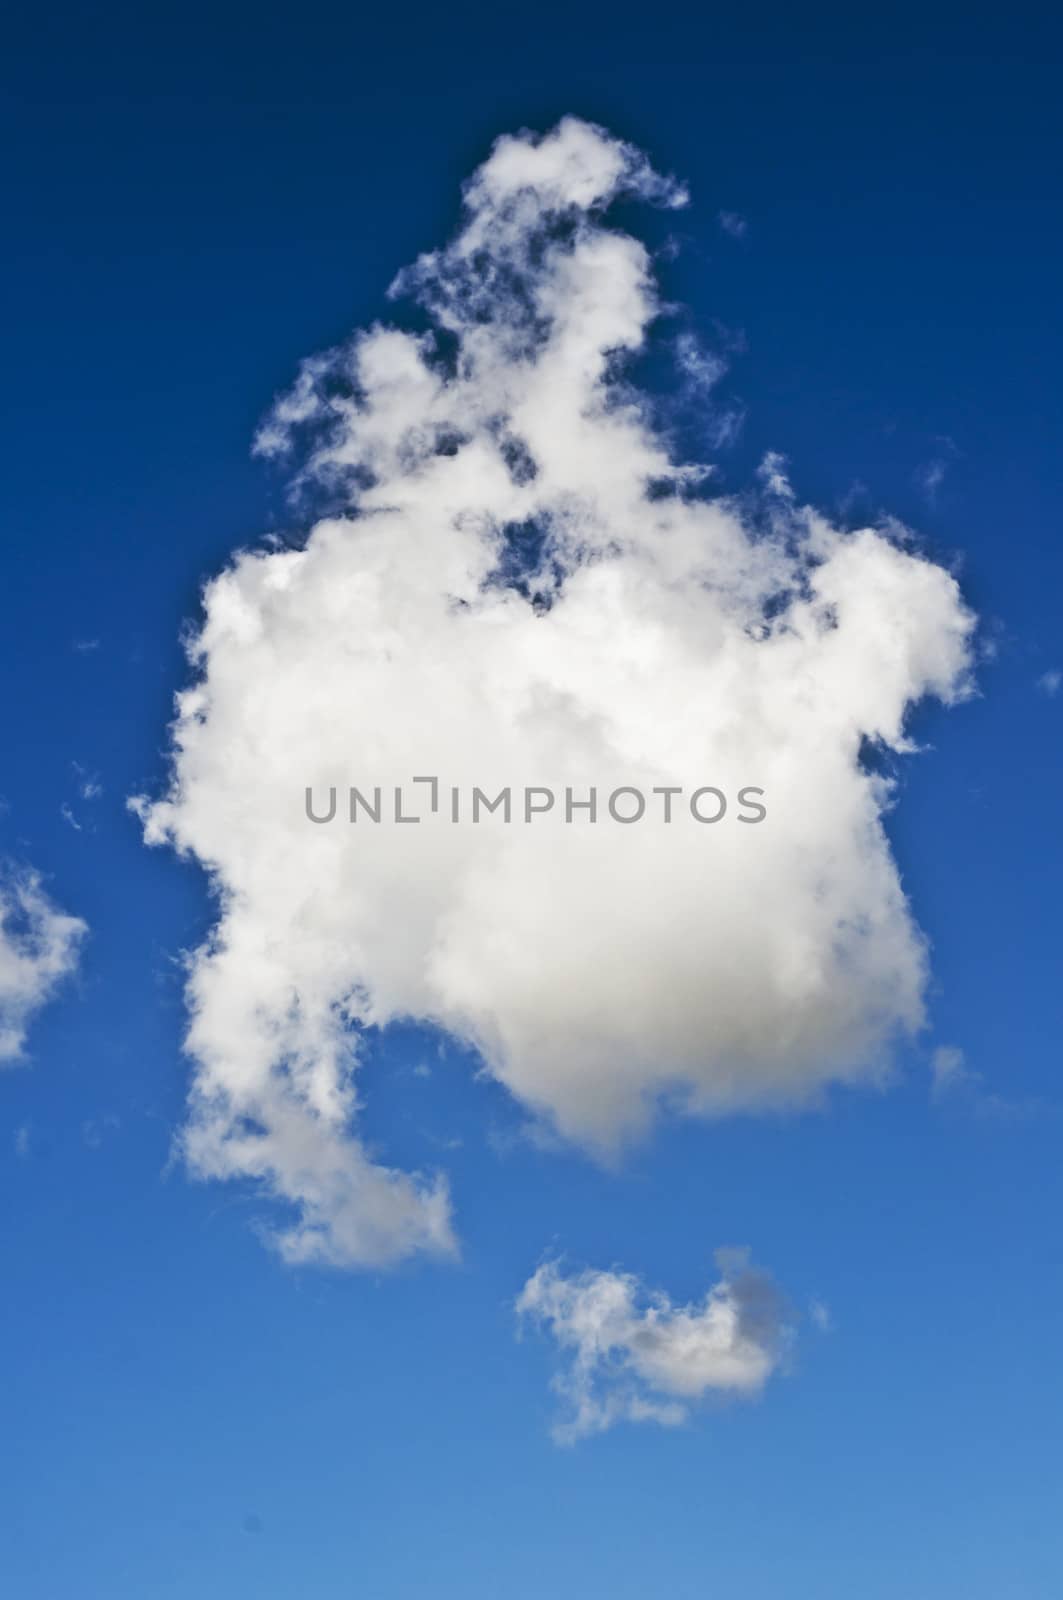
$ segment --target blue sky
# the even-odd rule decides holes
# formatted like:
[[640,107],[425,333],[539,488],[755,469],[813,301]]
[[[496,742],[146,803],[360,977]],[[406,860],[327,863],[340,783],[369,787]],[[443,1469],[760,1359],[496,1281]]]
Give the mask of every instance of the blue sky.
[[[1059,983],[1060,623],[1058,26],[1035,9],[989,24],[935,6],[869,20],[841,8],[749,22],[703,8],[548,10],[530,28],[490,12],[366,17],[327,7],[143,15],[118,8],[11,25],[6,76],[5,584],[2,855],[39,872],[50,897],[89,926],[77,970],[31,1021],[24,1060],[0,1072],[0,1220],[4,1277],[0,1578],[18,1596],[447,1595],[747,1595],[1040,1597],[1059,1585]],[[145,844],[126,797],[163,791],[173,695],[189,679],[180,639],[199,619],[200,588],[239,548],[295,523],[284,472],[249,456],[254,431],[303,358],[390,314],[386,291],[398,268],[453,234],[461,184],[504,132],[548,129],[567,113],[601,124],[689,186],[691,205],[673,214],[621,203],[618,221],[656,249],[663,294],[729,367],[717,397],[745,414],[737,440],[712,454],[728,492],[746,488],[767,451],[786,455],[795,493],[850,528],[891,514],[915,529],[979,615],[977,697],[951,709],[922,705],[887,829],[915,919],[932,943],[927,1029],[899,1052],[891,1085],[829,1090],[816,1108],[663,1122],[615,1166],[573,1145],[523,1137],[523,1108],[464,1046],[407,1023],[370,1036],[359,1075],[363,1138],[400,1170],[448,1169],[462,1258],[351,1271],[285,1265],[261,1240],[271,1202],[245,1182],[193,1182],[173,1152],[190,1083],[181,954],[203,943],[215,915],[201,870]],[[683,1304],[705,1295],[719,1245],[747,1245],[790,1298],[801,1321],[789,1359],[753,1403],[709,1402],[679,1428],[622,1424],[565,1449],[552,1441],[558,1350],[531,1329],[518,1341],[512,1303],[545,1253],[588,1268],[623,1268]],[[962,1051],[962,1067],[935,1096],[931,1061],[936,1050]]]

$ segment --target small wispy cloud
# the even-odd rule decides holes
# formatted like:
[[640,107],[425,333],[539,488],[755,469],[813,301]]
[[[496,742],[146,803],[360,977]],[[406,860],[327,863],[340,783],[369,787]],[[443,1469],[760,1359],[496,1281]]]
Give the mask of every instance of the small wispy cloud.
[[1042,674],[1036,681],[1037,688],[1044,694],[1050,698],[1055,698],[1063,687],[1063,671],[1053,668]]
[[960,453],[954,441],[947,435],[936,436],[934,442],[937,447],[931,459],[916,469],[915,480],[929,506],[936,505],[939,494],[948,472]]
[[16,1060],[21,1056],[29,1023],[60,983],[76,966],[79,949],[87,929],[82,921],[61,911],[44,892],[39,876],[30,870],[9,870],[0,877],[0,1064]]
[[78,791],[81,798],[89,802],[103,795],[103,787],[98,774],[93,773],[76,761],[72,761],[71,765],[78,781]]
[[793,492],[788,473],[788,463],[785,456],[778,452],[769,451],[763,457],[757,470],[757,475],[767,494],[780,502],[793,502]]
[[[78,801],[90,803],[100,798],[104,791],[99,776],[95,774],[75,760],[71,762],[71,768],[75,776]],[[84,831],[87,823],[77,815],[69,801],[60,805],[60,814],[65,822],[77,832]],[[90,832],[96,831],[91,822],[87,824]]]
[[936,501],[938,493],[945,479],[948,463],[940,458],[936,458],[919,469],[917,475],[917,480],[926,498],[932,503]]
[[720,356],[706,349],[693,334],[683,333],[677,338],[675,346],[677,365],[692,387],[706,391],[715,386],[727,371],[727,362]]
[[82,1126],[82,1139],[87,1148],[100,1149],[106,1138],[120,1129],[121,1121],[117,1114],[108,1112],[97,1118],[87,1119]]
[[732,210],[721,210],[718,214],[717,221],[721,230],[730,237],[737,240],[743,240],[748,236],[749,226],[747,219],[737,212]]
[[978,1082],[978,1076],[967,1067],[964,1051],[955,1046],[941,1046],[934,1051],[930,1061],[932,1084],[931,1092],[934,1098],[939,1100],[963,1087]]
[[[703,414],[700,419],[704,436],[714,449],[728,449],[736,442],[745,420],[745,409],[739,404],[721,405],[707,399],[728,370],[728,360],[715,350],[708,349],[693,333],[685,332],[676,339],[674,348],[677,367],[684,381],[682,399],[689,406],[697,405]],[[688,482],[704,481],[711,476],[712,468],[690,472]]]
[[567,1411],[551,1432],[558,1443],[569,1444],[623,1421],[675,1426],[686,1421],[693,1406],[710,1395],[754,1398],[780,1366],[795,1333],[773,1280],[750,1265],[746,1250],[722,1250],[715,1255],[721,1277],[698,1304],[677,1305],[662,1291],[647,1290],[633,1274],[590,1270],[567,1276],[556,1262],[545,1262],[526,1283],[516,1303],[517,1315],[550,1333],[566,1362],[551,1384]]
[[812,1299],[809,1308],[809,1316],[813,1325],[819,1332],[826,1333],[833,1331],[834,1321],[832,1314],[828,1306],[821,1299]]
[[1053,1114],[1055,1108],[1037,1096],[1008,1097],[986,1087],[984,1075],[969,1065],[963,1050],[953,1046],[942,1046],[933,1051],[930,1062],[932,1099],[938,1103],[946,1103],[961,1107],[980,1118],[1005,1122],[1014,1122],[1045,1114]]

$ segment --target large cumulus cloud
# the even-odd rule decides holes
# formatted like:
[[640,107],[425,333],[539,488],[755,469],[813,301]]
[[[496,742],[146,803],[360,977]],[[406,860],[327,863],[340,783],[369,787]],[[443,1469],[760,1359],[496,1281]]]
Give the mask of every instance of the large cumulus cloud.
[[[277,1243],[290,1259],[364,1264],[454,1246],[446,1182],[374,1164],[356,1138],[358,1029],[402,1016],[428,1020],[470,1043],[525,1108],[598,1152],[614,1151],[645,1128],[660,1104],[702,1115],[805,1101],[830,1084],[881,1075],[893,1034],[920,1024],[927,962],[882,826],[890,789],[860,758],[869,741],[903,751],[909,708],[927,694],[951,702],[965,691],[972,623],[952,577],[895,529],[842,530],[793,500],[778,462],[769,462],[755,498],[714,496],[707,466],[678,461],[625,368],[661,313],[647,248],[605,220],[618,195],[674,207],[686,196],[606,132],[569,118],[548,136],[503,138],[466,187],[463,223],[452,243],[409,268],[396,285],[428,310],[430,332],[376,326],[306,365],[259,435],[263,453],[302,449],[304,479],[326,485],[333,507],[297,549],[248,550],[206,588],[192,685],[179,697],[169,792],[141,808],[149,843],[169,842],[205,864],[218,891],[217,926],[191,964],[188,1047],[195,1071],[183,1148],[199,1175],[255,1177],[295,1208]],[[555,809],[531,821],[449,822],[450,788],[607,795],[619,786],[684,790],[669,824],[659,795],[635,825]],[[346,820],[347,786],[390,794],[414,776],[437,776],[442,801],[415,826]],[[719,824],[694,821],[686,797],[704,784],[732,799]],[[317,826],[303,810],[305,789],[339,795],[337,820]],[[732,800],[744,785],[764,790],[765,821],[743,826]]]

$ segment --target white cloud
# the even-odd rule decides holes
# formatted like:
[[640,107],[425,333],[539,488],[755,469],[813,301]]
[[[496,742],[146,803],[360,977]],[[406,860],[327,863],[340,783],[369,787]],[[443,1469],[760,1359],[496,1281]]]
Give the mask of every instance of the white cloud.
[[30,1022],[61,981],[76,967],[79,945],[86,931],[85,923],[60,911],[43,891],[37,874],[26,870],[7,873],[0,881],[0,1066],[20,1058]]
[[1054,698],[1063,686],[1063,672],[1057,669],[1051,669],[1040,676],[1037,681],[1037,687],[1050,698]]
[[[355,1135],[357,1029],[399,1018],[427,1020],[472,1046],[521,1104],[565,1136],[607,1153],[646,1129],[660,1104],[698,1115],[811,1101],[831,1083],[881,1080],[894,1032],[920,1025],[927,960],[882,829],[891,788],[860,761],[865,740],[906,751],[906,713],[925,694],[951,702],[965,692],[972,624],[953,579],[894,528],[844,532],[796,501],[777,456],[768,460],[758,499],[708,498],[706,465],[673,461],[649,400],[625,379],[623,355],[641,349],[660,310],[647,249],[603,218],[618,193],[676,205],[683,193],[604,132],[568,118],[550,136],[505,138],[466,188],[464,225],[451,245],[422,259],[399,280],[431,314],[431,334],[378,326],[308,364],[259,437],[267,454],[306,441],[305,484],[324,483],[340,509],[316,523],[302,549],[243,552],[205,591],[205,621],[192,649],[197,681],[179,697],[171,789],[160,802],[139,804],[149,843],[169,842],[206,865],[219,896],[216,930],[191,961],[188,1046],[195,1069],[184,1152],[200,1176],[257,1178],[295,1211],[277,1243],[288,1258],[357,1265],[454,1245],[445,1183],[377,1165]],[[565,824],[561,804],[532,824],[447,825],[448,786],[586,791],[683,786],[679,816],[665,825],[659,796],[641,823]],[[343,821],[346,786],[383,790],[435,773],[444,789],[439,813],[416,826]],[[700,785],[717,785],[732,802],[718,826],[692,821],[686,799]],[[303,813],[305,787],[341,795],[338,820],[316,827]],[[765,789],[766,823],[742,825],[733,799],[743,785]]]
[[646,1290],[631,1274],[589,1270],[567,1277],[554,1262],[544,1263],[526,1283],[516,1303],[517,1314],[549,1331],[567,1360],[552,1384],[568,1413],[554,1428],[555,1439],[566,1444],[624,1421],[677,1425],[685,1421],[693,1404],[711,1395],[749,1398],[758,1394],[783,1360],[794,1333],[783,1304],[770,1279],[750,1266],[745,1251],[717,1252],[721,1277],[700,1303],[676,1306],[664,1292]]

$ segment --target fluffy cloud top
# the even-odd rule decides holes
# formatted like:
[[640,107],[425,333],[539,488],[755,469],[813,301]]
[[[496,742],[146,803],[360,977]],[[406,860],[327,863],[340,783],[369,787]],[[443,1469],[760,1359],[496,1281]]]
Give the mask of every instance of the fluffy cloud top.
[[[605,220],[617,196],[681,205],[684,193],[606,132],[569,118],[549,135],[503,138],[467,186],[461,231],[397,281],[429,315],[427,333],[379,325],[307,364],[260,434],[261,451],[304,450],[303,480],[325,485],[335,507],[297,548],[243,552],[206,589],[192,685],[179,697],[169,793],[141,809],[149,843],[169,842],[206,865],[218,894],[218,924],[191,964],[188,1048],[195,1066],[184,1152],[198,1175],[255,1178],[294,1209],[276,1242],[287,1258],[356,1265],[454,1247],[446,1184],[372,1162],[356,1135],[358,1029],[398,1018],[424,1019],[469,1043],[524,1107],[590,1147],[610,1152],[644,1129],[660,1104],[699,1115],[807,1101],[832,1083],[879,1077],[893,1033],[920,1024],[927,962],[881,825],[890,787],[861,762],[867,741],[903,751],[907,711],[926,694],[951,702],[965,691],[972,622],[951,576],[895,529],[841,530],[793,500],[779,461],[770,460],[754,497],[711,495],[710,467],[678,461],[625,366],[661,313],[647,248]],[[448,794],[473,788],[602,796],[596,822],[584,811],[450,823]],[[386,797],[417,775],[438,778],[440,803],[415,826],[347,819],[348,786]],[[639,823],[618,824],[604,810],[616,787],[683,790],[669,824],[659,793]],[[694,821],[687,800],[702,785],[731,801],[719,823]],[[733,802],[744,785],[763,789],[766,820],[747,827]],[[338,816],[325,827],[306,818],[307,786],[322,806],[335,788]]]
[[749,1265],[744,1252],[722,1251],[716,1256],[722,1275],[700,1304],[676,1307],[664,1293],[646,1291],[632,1274],[589,1270],[567,1277],[555,1263],[544,1263],[526,1283],[517,1301],[517,1315],[546,1329],[568,1360],[553,1385],[569,1413],[554,1428],[554,1437],[563,1444],[606,1429],[620,1420],[677,1425],[686,1419],[692,1404],[709,1395],[748,1397],[758,1394],[784,1357],[793,1334],[782,1302],[770,1280]]
[[34,1014],[46,1003],[61,980],[75,968],[79,945],[87,929],[83,922],[60,911],[44,892],[36,874],[27,871],[6,875],[0,882],[0,1066],[21,1057],[28,1027]]

